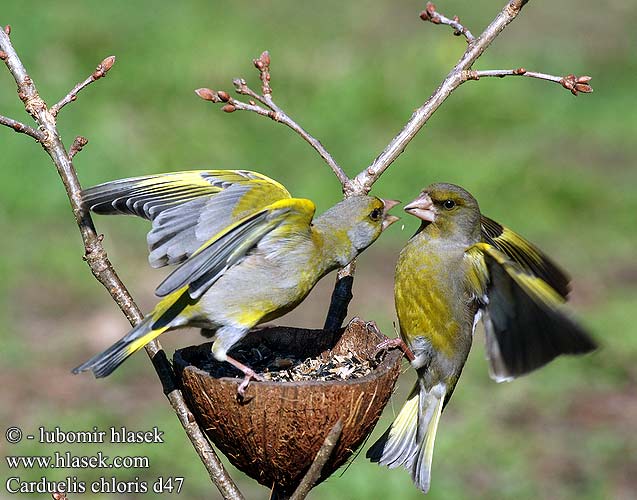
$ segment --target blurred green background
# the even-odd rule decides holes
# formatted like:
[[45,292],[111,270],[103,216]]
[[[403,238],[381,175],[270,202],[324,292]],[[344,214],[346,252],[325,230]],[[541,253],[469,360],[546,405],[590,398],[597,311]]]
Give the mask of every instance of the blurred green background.
[[[519,67],[556,74],[591,74],[595,93],[575,98],[558,85],[523,78],[487,79],[465,84],[445,103],[373,189],[376,194],[407,201],[431,181],[448,181],[463,185],[477,197],[484,212],[536,242],[573,274],[573,310],[604,346],[597,354],[580,359],[560,359],[538,372],[510,384],[498,385],[488,379],[481,332],[438,432],[430,498],[483,499],[568,499],[635,498],[637,494],[637,331],[634,318],[637,307],[637,183],[636,36],[637,5],[616,0],[603,4],[567,0],[553,3],[532,2],[477,63],[475,69]],[[466,46],[448,30],[418,20],[424,2],[230,2],[62,1],[37,3],[3,2],[0,24],[12,24],[12,41],[45,100],[52,105],[110,53],[118,58],[109,76],[86,90],[58,118],[66,146],[80,133],[91,141],[74,163],[84,186],[122,177],[190,168],[252,168],[284,183],[294,195],[315,199],[321,212],[340,198],[339,184],[314,151],[288,129],[250,113],[225,114],[194,96],[193,89],[204,86],[231,91],[231,79],[240,75],[259,88],[251,60],[265,48],[271,51],[274,98],[324,144],[351,176],[369,164],[445,76]],[[2,479],[0,497],[8,497],[4,484],[7,477],[60,479],[70,475],[86,481],[102,476],[124,479],[184,476],[182,499],[218,496],[168,405],[148,360],[141,352],[105,381],[70,374],[70,369],[112,343],[129,329],[126,321],[82,261],[82,246],[59,179],[49,159],[32,140],[3,127],[0,131],[0,231],[2,235],[1,283],[0,420],[3,430],[13,424],[32,434],[41,426],[71,430],[126,426],[131,429],[159,428],[165,432],[166,444],[77,446],[0,443]],[[360,258],[350,314],[377,321],[383,331],[393,337],[392,275],[397,253],[417,225],[405,217]],[[152,291],[164,274],[146,266],[145,222],[128,218],[97,218],[110,258],[144,309],[154,304]],[[363,451],[349,467],[312,491],[311,499],[421,498],[405,470],[388,470],[366,462]],[[74,454],[149,455],[149,470],[7,470],[6,454],[50,454],[69,450]],[[443,14],[457,14],[476,35],[493,18],[505,1],[448,1],[437,4]],[[333,280],[330,275],[281,325],[321,326]],[[9,73],[0,70],[0,113],[29,123]],[[407,372],[371,439],[384,430],[412,382]],[[161,337],[167,351],[200,341],[197,332],[182,332]],[[268,498],[267,490],[231,468],[247,498]]]

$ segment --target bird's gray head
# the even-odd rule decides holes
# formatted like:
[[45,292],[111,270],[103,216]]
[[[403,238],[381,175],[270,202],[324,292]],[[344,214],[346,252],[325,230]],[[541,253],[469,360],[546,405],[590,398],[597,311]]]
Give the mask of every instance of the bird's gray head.
[[404,207],[406,212],[422,220],[421,230],[431,225],[431,231],[437,231],[445,238],[458,237],[478,241],[480,236],[480,209],[477,201],[468,191],[456,185],[447,183],[434,183],[423,190],[417,198]]
[[389,210],[399,202],[392,200],[385,200],[371,196],[352,196],[333,206],[314,221],[316,228],[330,240],[331,244],[337,247],[349,250],[349,255],[344,254],[338,259],[347,263],[370,245],[380,236],[381,232],[399,218],[388,214]]

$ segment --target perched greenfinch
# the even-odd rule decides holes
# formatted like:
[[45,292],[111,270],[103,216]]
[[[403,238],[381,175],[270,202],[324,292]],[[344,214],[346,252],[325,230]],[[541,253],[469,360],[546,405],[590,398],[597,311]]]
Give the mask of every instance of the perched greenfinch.
[[474,328],[482,315],[486,337],[486,348],[491,377],[498,381],[510,380],[540,367],[559,355],[588,353],[596,348],[596,344],[586,332],[572,320],[563,307],[569,290],[569,278],[540,250],[517,234],[481,214],[478,203],[470,193],[456,185],[439,183],[430,185],[404,210],[422,220],[421,226],[400,253],[395,272],[395,301],[401,337],[416,357],[411,364],[417,371],[418,379],[405,404],[388,430],[368,451],[367,456],[372,461],[391,468],[401,466],[410,470],[414,484],[424,492],[428,492],[434,442],[440,415],[452,394],[470,350]]
[[368,196],[355,196],[340,202],[315,219],[315,204],[310,200],[293,198],[281,184],[257,172],[210,170],[179,172],[111,181],[85,190],[82,194],[82,206],[98,214],[123,214],[136,215],[153,221],[147,238],[151,267],[180,264],[156,289],[156,294],[163,298],[143,320],[125,336],[103,352],[74,369],[74,373],[90,370],[98,377],[107,376],[129,356],[166,331],[188,326],[199,327],[215,331],[212,353],[217,360],[229,362],[245,373],[247,378],[257,378],[253,371],[227,355],[227,351],[244,337],[252,327],[280,316],[293,309],[307,296],[318,280],[331,271],[347,264],[377,239],[383,230],[398,218],[386,212],[399,202]]

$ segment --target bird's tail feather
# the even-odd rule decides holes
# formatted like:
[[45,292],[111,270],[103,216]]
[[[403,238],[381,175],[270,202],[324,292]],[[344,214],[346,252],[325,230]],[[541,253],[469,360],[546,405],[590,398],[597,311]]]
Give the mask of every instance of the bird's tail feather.
[[106,377],[111,373],[127,358],[165,331],[168,327],[168,324],[153,330],[153,326],[156,322],[151,314],[145,318],[134,328],[129,333],[106,350],[90,359],[86,362],[71,371],[75,374],[89,370],[93,371],[96,378]]
[[429,490],[434,443],[438,424],[443,407],[446,392],[444,384],[438,384],[428,391],[417,383],[406,402],[401,409],[396,419],[383,435],[368,451],[366,456],[372,461],[391,468],[403,466],[410,471],[415,485],[425,493]]

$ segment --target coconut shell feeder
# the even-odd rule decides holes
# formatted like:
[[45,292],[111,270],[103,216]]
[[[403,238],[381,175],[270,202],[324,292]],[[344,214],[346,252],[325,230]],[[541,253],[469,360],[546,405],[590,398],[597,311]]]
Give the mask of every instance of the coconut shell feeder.
[[[339,420],[342,425],[340,437],[323,468],[316,485],[328,477],[350,457],[372,431],[389,399],[400,372],[402,353],[396,350],[384,352],[373,358],[379,342],[385,338],[373,333],[364,321],[353,319],[346,328],[333,332],[282,327],[268,328],[252,332],[238,348],[253,360],[251,366],[258,372],[255,362],[263,352],[276,360],[270,366],[282,366],[283,381],[250,382],[243,399],[238,397],[237,391],[242,379],[227,376],[227,363],[217,363],[211,355],[210,343],[185,348],[175,352],[174,365],[182,391],[199,423],[209,438],[226,456],[234,466],[266,487],[273,488],[279,498],[293,493],[312,464],[324,441]],[[312,371],[317,363],[321,365],[309,381],[302,373]],[[294,353],[296,360],[290,361],[285,355],[276,357],[280,353]],[[351,378],[341,379],[343,372],[355,372]],[[303,358],[310,358],[301,366],[294,367]],[[236,349],[229,354],[239,358]],[[300,371],[302,380],[294,380]],[[361,369],[360,363],[371,365]]]

